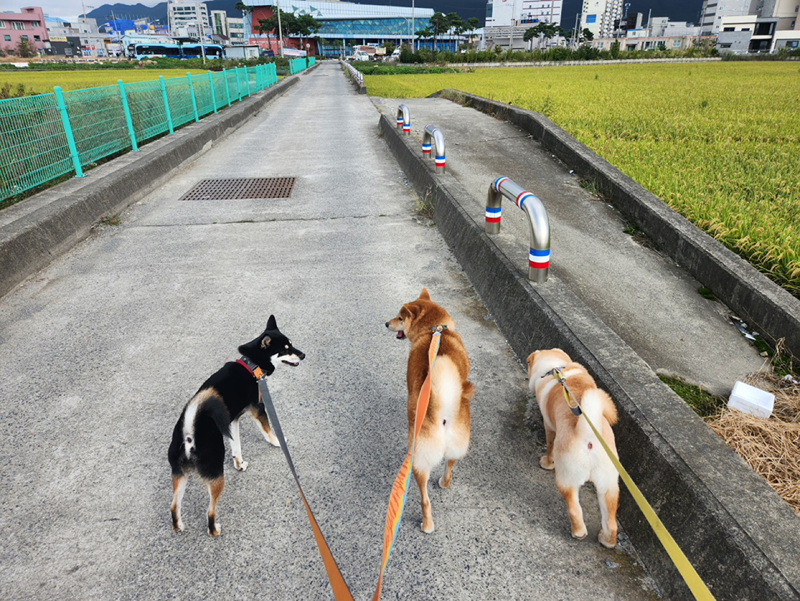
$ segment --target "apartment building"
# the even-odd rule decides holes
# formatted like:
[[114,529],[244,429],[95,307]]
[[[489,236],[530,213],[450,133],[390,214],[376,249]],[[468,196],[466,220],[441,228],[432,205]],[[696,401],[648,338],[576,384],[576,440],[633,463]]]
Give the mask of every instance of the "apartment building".
[[0,12],[0,47],[6,52],[14,52],[22,41],[26,41],[33,52],[43,52],[49,39],[45,23],[45,17],[41,7],[22,7],[19,13],[11,12]]
[[211,29],[213,34],[227,38],[230,43],[234,45],[240,45],[245,43],[245,33],[244,19],[228,17],[226,11],[222,10],[214,10],[210,12]]
[[205,3],[188,0],[169,0],[167,7],[167,14],[169,31],[174,35],[186,35],[194,37],[206,36],[212,33],[208,10]]
[[523,38],[525,31],[541,23],[560,25],[562,16],[562,0],[488,0],[484,33],[484,40],[491,45],[518,50],[527,49],[528,45]]
[[593,34],[594,38],[609,38],[613,35],[617,23],[622,19],[623,5],[623,0],[584,0],[581,13],[580,30],[587,29]]

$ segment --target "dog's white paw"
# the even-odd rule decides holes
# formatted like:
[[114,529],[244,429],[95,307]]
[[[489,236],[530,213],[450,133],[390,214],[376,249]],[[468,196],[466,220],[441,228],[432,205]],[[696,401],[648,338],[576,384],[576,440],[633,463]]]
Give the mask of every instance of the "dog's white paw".
[[444,476],[442,476],[438,481],[439,486],[442,488],[449,488],[450,486],[450,484],[449,483],[445,483]]
[[421,523],[421,527],[422,531],[428,534],[433,533],[435,529],[434,525],[432,523],[428,529],[427,530],[424,523],[425,522]]
[[247,461],[240,460],[239,458],[234,457],[234,464],[236,469],[240,471],[245,471],[247,468],[249,464]]
[[209,535],[213,537],[218,537],[221,533],[221,527],[218,521],[215,524],[215,528],[213,531],[209,529]]
[[271,445],[276,447],[280,447],[280,443],[277,437],[272,430],[271,430],[267,436],[267,440]]
[[553,470],[555,467],[554,461],[546,455],[540,458],[540,467],[546,470]]
[[182,521],[181,521],[174,525],[173,526],[173,531],[178,532],[180,532],[184,530],[184,525]]
[[578,540],[584,540],[587,536],[588,533],[584,525],[582,529],[576,532],[572,532],[573,539],[574,538]]
[[616,546],[616,536],[611,536],[610,534],[606,534],[601,530],[598,535],[598,542],[605,547],[609,549],[614,549]]

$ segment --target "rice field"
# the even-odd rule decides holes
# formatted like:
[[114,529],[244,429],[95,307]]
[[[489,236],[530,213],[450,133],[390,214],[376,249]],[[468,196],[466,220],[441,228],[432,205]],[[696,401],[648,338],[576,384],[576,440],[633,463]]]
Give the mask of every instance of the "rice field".
[[116,85],[120,79],[127,83],[157,79],[163,75],[165,79],[186,76],[188,71],[194,75],[205,75],[208,71],[173,69],[138,69],[63,71],[31,71],[24,69],[20,69],[13,71],[0,70],[0,88],[8,82],[13,93],[19,84],[23,84],[28,95],[32,92],[39,93],[52,93],[54,86],[59,86],[65,91],[112,85]]
[[583,143],[798,297],[800,293],[800,76],[800,65],[795,62],[746,63],[712,63],[633,65],[591,65],[576,67],[482,69],[469,73],[426,75],[365,76],[365,81],[370,94],[393,98],[423,97],[448,87],[501,101],[544,114]]

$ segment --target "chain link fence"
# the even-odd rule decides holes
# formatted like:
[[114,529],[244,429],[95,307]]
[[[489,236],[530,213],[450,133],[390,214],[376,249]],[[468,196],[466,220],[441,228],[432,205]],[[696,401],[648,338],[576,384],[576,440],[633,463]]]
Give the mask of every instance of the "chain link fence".
[[[113,154],[138,149],[139,145],[159,135],[172,134],[176,128],[223,109],[277,83],[278,79],[275,63],[253,67],[244,67],[198,75],[125,84],[120,80],[117,86],[107,86],[64,92],[57,86],[52,94],[0,100],[0,202],[72,172],[79,177],[83,176],[83,168]],[[314,64],[313,60],[299,59],[304,65],[290,65],[291,73],[296,73]]]

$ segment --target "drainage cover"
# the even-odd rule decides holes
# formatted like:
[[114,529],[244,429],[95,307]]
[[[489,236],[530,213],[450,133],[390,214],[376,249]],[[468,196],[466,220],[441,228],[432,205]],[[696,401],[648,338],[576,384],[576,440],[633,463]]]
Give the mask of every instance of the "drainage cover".
[[249,178],[227,179],[203,179],[179,200],[217,200],[242,199],[289,198],[295,183],[295,177],[286,177],[282,178]]

